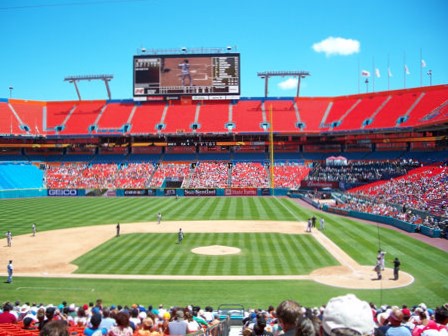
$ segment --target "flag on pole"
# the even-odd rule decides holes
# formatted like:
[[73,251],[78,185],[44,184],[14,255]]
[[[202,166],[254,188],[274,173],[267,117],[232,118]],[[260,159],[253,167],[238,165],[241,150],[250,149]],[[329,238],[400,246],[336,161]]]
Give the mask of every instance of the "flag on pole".
[[392,73],[389,67],[388,69],[388,77],[392,77]]
[[409,69],[407,65],[404,66],[405,73],[406,75],[410,75],[410,73]]
[[377,67],[375,70],[375,74],[377,78],[380,78],[381,77],[380,72],[380,71]]
[[366,70],[362,70],[361,75],[361,76],[366,77],[370,77],[370,72]]
[[422,68],[426,67],[426,63],[425,60],[422,59],[421,62],[421,66]]

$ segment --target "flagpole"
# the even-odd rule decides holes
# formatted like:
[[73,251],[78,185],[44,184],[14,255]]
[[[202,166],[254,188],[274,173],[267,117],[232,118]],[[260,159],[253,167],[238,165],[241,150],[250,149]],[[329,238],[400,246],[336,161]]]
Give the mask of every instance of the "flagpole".
[[372,57],[372,79],[373,77],[372,84],[372,92],[375,92],[375,79],[376,75],[375,66],[374,57]]

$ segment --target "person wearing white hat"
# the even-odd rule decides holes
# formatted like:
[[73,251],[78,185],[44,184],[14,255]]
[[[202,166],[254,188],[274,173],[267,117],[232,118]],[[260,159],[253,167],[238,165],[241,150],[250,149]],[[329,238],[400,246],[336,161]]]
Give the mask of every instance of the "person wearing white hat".
[[347,336],[351,335],[364,336],[374,335],[375,324],[370,306],[367,301],[362,301],[353,294],[348,294],[344,296],[341,296],[330,299],[323,313],[322,326],[325,335],[338,336],[342,335]]

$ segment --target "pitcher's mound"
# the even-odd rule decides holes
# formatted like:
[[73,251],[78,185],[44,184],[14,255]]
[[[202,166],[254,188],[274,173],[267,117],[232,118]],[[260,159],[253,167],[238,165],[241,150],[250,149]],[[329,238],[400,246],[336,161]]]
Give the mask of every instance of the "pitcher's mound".
[[192,249],[191,252],[196,253],[194,254],[211,255],[224,255],[237,254],[241,252],[242,251],[238,248],[226,246],[216,245],[213,245],[209,246],[205,246]]

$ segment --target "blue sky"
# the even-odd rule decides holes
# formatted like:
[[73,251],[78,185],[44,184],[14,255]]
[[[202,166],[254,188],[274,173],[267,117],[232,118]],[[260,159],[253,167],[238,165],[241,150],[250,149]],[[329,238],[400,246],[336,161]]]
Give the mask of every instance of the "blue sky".
[[[132,56],[142,47],[149,49],[214,48],[233,46],[241,55],[241,91],[243,97],[260,97],[264,95],[264,81],[256,75],[261,71],[306,70],[312,75],[302,81],[300,96],[335,96],[377,91],[391,90],[429,85],[428,70],[432,70],[432,85],[448,84],[448,0],[375,0],[306,1],[298,0],[238,0],[217,1],[193,0],[189,1],[165,0],[0,0],[0,30],[2,34],[0,52],[0,97],[9,98],[12,85],[12,97],[33,100],[77,100],[75,88],[63,80],[67,75],[113,74],[114,78],[110,84],[112,99],[132,99]],[[280,78],[270,79],[269,96],[276,97],[295,96],[294,78]],[[84,82],[79,85],[83,99],[104,99],[108,96],[102,82]],[[360,75],[363,69],[371,73],[367,87]],[[421,58],[427,66],[421,69]],[[405,75],[405,64],[411,74]],[[388,64],[392,75],[388,78]],[[377,68],[381,77],[375,76]]]

